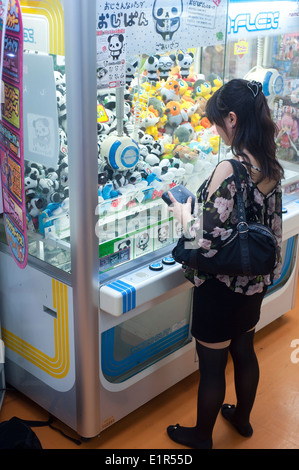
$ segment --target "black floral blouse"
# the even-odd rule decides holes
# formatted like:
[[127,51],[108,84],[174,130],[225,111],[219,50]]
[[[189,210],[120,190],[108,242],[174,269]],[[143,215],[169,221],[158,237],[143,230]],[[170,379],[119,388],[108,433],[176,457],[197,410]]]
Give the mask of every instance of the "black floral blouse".
[[[208,194],[207,190],[213,174],[205,181],[199,189],[197,195],[199,203],[196,216],[189,226],[186,236],[191,239],[196,239],[203,256],[210,257],[215,255],[223,242],[227,239],[238,222],[237,217],[237,208],[235,180],[232,172],[221,184],[207,202]],[[261,193],[251,178],[244,165],[244,174],[240,174],[247,220],[263,223],[270,227],[276,236],[279,247],[279,255],[281,254],[282,234],[282,199],[281,182],[277,184],[267,196]],[[196,286],[200,286],[205,280],[215,277],[220,281],[225,283],[228,287],[238,293],[249,295],[262,292],[264,286],[272,284],[274,279],[278,279],[281,271],[281,255],[280,260],[273,274],[254,276],[242,276],[214,275],[196,271],[190,268],[184,267],[185,277]],[[202,228],[202,238],[195,237]]]

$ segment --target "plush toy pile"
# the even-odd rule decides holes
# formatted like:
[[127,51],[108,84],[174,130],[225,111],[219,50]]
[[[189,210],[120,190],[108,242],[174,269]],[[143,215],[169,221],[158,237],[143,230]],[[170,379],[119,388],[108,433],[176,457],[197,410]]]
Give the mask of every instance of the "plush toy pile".
[[[211,126],[205,114],[205,108],[207,101],[214,91],[222,85],[222,80],[214,74],[207,78],[193,73],[193,54],[180,52],[176,56],[172,54],[161,56],[157,55],[149,56],[141,65],[138,58],[128,59],[126,66],[126,81],[123,130],[125,135],[137,142],[140,154],[137,164],[132,168],[123,171],[114,169],[101,152],[102,143],[109,137],[117,134],[116,103],[115,90],[98,90],[97,102],[98,116],[98,182],[99,214],[105,214],[112,210],[123,206],[130,207],[161,196],[164,191],[177,184],[188,184],[189,189],[195,193],[201,182],[210,172],[217,160],[219,137]],[[60,139],[60,149],[56,168],[49,168],[26,160],[25,173],[25,184],[27,215],[27,221],[31,228],[44,234],[49,218],[58,215],[68,214],[68,173],[67,118],[65,77],[63,73],[56,71],[55,75]]]
[[64,215],[68,217],[69,205],[68,172],[68,157],[66,119],[67,115],[66,110],[66,96],[65,75],[58,71],[54,71],[55,77],[58,117],[59,121],[59,153],[56,166],[51,168],[41,164],[25,160],[24,179],[26,206],[27,225],[31,230],[38,231],[43,235],[45,232],[45,227],[53,223],[48,219]]
[[[114,170],[101,152],[101,145],[109,136],[117,134],[116,101],[114,90],[99,90],[98,95],[99,201],[103,202],[102,213],[110,209],[107,201],[114,201],[112,207],[120,207],[123,195],[130,195],[129,205],[140,203],[160,196],[166,190],[176,184],[186,184],[195,193],[200,183],[210,172],[217,160],[219,145],[219,137],[205,115],[205,109],[208,98],[223,84],[221,78],[215,75],[209,76],[207,81],[202,75],[193,74],[193,52],[185,53],[179,52],[176,57],[173,53],[165,56],[156,55],[148,56],[141,67],[137,57],[126,60],[126,85],[124,109],[124,133],[138,143],[140,154],[139,161],[135,167],[126,171]],[[134,198],[134,194],[138,194],[138,199]],[[140,199],[140,191],[144,193]]]

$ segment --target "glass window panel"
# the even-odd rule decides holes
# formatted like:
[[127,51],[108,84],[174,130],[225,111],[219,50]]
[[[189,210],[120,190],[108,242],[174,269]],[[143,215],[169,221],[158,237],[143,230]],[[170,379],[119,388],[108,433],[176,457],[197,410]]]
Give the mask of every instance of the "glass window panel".
[[180,293],[133,318],[125,321],[119,325],[102,333],[101,349],[102,347],[102,371],[106,379],[110,382],[117,383],[121,382],[138,373],[147,367],[190,342],[191,338],[189,330],[190,316],[191,309],[192,289]]
[[[108,66],[106,74],[102,68],[98,70],[98,139],[99,153],[98,166],[99,196],[97,233],[99,240],[100,271],[106,271],[124,263],[173,244],[180,235],[181,229],[172,218],[162,197],[162,193],[181,183],[195,194],[203,181],[207,178],[218,161],[219,137],[205,116],[205,107],[208,99],[223,82],[224,54],[224,45],[201,48],[194,48],[186,50],[173,50],[166,53],[154,55],[141,54],[126,58],[126,85],[121,91],[116,88],[103,88],[102,82],[107,82]],[[139,158],[131,164],[129,158],[135,158],[130,155],[127,162],[122,159],[126,146],[138,146]],[[123,99],[118,98],[123,92]]]
[[[63,28],[63,8],[58,0],[50,6],[48,2],[37,2],[32,8],[28,6],[28,2],[21,3],[24,32],[23,75],[23,117],[24,139],[24,177],[26,210],[28,253],[56,267],[69,272],[71,268],[70,263],[70,232],[68,178],[67,123],[66,90]],[[5,231],[2,217],[0,223],[0,241],[6,242]],[[49,26],[49,21],[55,30],[56,40],[51,42],[52,30]]]

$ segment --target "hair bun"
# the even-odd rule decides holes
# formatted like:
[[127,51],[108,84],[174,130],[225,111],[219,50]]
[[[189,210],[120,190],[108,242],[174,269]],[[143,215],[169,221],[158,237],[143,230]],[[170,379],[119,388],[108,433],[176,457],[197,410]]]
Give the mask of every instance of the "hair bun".
[[261,92],[262,92],[262,83],[254,80],[247,82],[247,87],[250,89],[255,99],[258,94],[258,93]]

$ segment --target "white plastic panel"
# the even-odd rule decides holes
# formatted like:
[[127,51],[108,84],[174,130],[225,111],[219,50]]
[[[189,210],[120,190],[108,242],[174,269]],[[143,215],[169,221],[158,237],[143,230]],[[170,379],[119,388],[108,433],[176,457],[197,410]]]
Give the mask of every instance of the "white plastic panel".
[[180,264],[174,262],[169,256],[150,265],[137,270],[100,288],[100,309],[114,316],[120,316],[152,300],[156,299],[171,290],[187,282],[184,277]]

